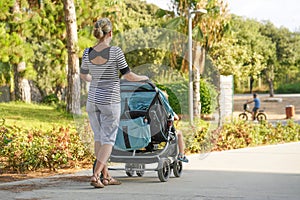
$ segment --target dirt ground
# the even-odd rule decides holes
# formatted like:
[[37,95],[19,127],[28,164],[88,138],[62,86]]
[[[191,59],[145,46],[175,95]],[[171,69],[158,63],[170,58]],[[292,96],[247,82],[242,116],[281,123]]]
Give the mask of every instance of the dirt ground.
[[[35,178],[48,177],[56,175],[71,174],[75,173],[84,169],[89,169],[92,167],[88,168],[87,166],[83,168],[79,168],[69,169],[59,170],[55,172],[47,170],[33,172],[23,173],[25,174],[9,173],[1,173],[1,170],[0,173],[0,183],[6,182],[10,182],[24,180]],[[0,188],[1,190],[1,186]]]
[[[261,109],[265,109],[263,110],[267,113],[268,119],[269,120],[285,120],[287,115],[286,114],[286,106],[288,106],[293,105],[294,107],[295,115],[291,118],[295,120],[300,120],[300,94],[288,95],[276,95],[272,98],[270,98],[268,94],[259,94],[259,97],[261,101]],[[237,117],[239,113],[243,112],[243,104],[248,100],[252,100],[252,95],[248,94],[250,95],[235,95],[234,98],[234,111],[233,116]],[[252,110],[253,104],[253,103],[248,106],[250,106],[250,110]]]
[[[267,114],[269,120],[286,120],[286,105],[293,105],[295,109],[295,116],[292,118],[295,120],[300,120],[300,94],[292,95],[277,95],[273,98],[270,98],[267,94],[258,95],[261,101],[261,108],[264,109]],[[21,180],[40,177],[46,177],[59,174],[68,174],[77,172],[82,169],[69,169],[67,170],[61,170],[57,172],[39,171],[41,172],[32,172],[25,174],[9,174],[0,172],[0,183],[4,182],[8,182]],[[232,116],[237,117],[239,113],[243,111],[243,104],[248,100],[252,100],[252,95],[234,95],[234,112]],[[252,109],[253,105],[250,105],[250,109]],[[86,179],[86,177],[83,178]]]

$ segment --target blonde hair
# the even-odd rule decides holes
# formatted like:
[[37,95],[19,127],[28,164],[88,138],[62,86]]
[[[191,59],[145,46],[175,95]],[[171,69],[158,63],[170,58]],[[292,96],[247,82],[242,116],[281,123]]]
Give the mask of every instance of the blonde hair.
[[99,20],[95,23],[93,34],[94,36],[95,37],[100,40],[104,38],[104,36],[112,30],[112,26],[111,21],[107,18],[103,18]]

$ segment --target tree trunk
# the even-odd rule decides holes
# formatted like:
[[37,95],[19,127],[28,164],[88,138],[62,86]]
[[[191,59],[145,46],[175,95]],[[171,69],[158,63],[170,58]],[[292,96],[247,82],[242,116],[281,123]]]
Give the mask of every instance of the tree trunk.
[[201,73],[203,72],[205,61],[205,49],[201,48],[200,44],[198,42],[195,46],[194,53],[193,52],[194,57],[193,62],[193,91],[194,95],[193,96],[193,104],[194,116],[197,117],[201,117],[201,110],[200,91],[200,83]]
[[274,66],[273,65],[271,66],[269,66],[267,71],[266,69],[266,76],[269,86],[269,91],[270,97],[274,97],[274,87],[273,83],[274,77]]
[[274,97],[274,87],[273,80],[272,79],[268,79],[269,89],[269,91],[270,97]]
[[69,113],[76,114],[81,114],[80,103],[80,85],[79,66],[79,62],[77,54],[77,49],[78,49],[77,45],[78,41],[77,28],[76,16],[75,7],[73,0],[64,0],[64,7],[65,19],[67,34],[67,38],[68,60],[68,84],[66,98],[67,96],[67,110]]
[[253,89],[254,79],[251,75],[250,80],[250,94],[254,93],[253,92]]
[[185,73],[188,73],[189,72],[188,57],[188,51],[189,50],[185,51],[184,59],[182,60],[181,67],[181,71]]
[[[29,83],[29,81],[25,78],[24,77],[22,73],[26,70],[26,64],[25,62],[21,62],[16,66],[14,66],[14,87],[12,93],[13,91],[14,95],[12,95],[12,99],[15,100],[20,100],[30,104],[31,101],[31,91]],[[19,13],[20,11],[20,6],[18,1],[15,1],[12,10],[13,13]],[[20,19],[16,17],[14,19],[15,21],[19,21]]]
[[25,102],[27,103],[31,103],[31,90],[28,79],[22,77],[22,72],[24,72],[26,68],[26,63],[24,62],[22,62],[18,64],[15,71],[15,79],[14,77],[15,83],[15,94],[16,100],[20,100]]

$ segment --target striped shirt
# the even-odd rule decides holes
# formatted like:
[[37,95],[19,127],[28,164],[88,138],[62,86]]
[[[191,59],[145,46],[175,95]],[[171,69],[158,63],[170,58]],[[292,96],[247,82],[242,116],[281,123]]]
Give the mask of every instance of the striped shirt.
[[[120,48],[115,46],[111,46],[99,52],[96,51],[91,48],[86,48],[83,53],[82,62],[80,70],[80,73],[85,74],[89,74],[92,76],[92,80],[90,84],[88,95],[88,101],[92,103],[100,104],[104,105],[108,104],[119,103],[120,101],[120,87],[119,70],[122,75],[131,72],[126,61],[124,54]],[[100,56],[108,61],[102,64],[94,64],[90,61],[98,56]]]

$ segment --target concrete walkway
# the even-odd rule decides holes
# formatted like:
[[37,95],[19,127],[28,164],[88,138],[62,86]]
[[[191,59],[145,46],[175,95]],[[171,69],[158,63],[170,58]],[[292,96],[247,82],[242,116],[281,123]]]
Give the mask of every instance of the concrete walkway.
[[208,154],[194,155],[190,156],[193,162],[193,165],[186,165],[184,169],[203,170],[233,171],[238,172],[238,171],[253,172],[276,173],[289,173],[300,174],[300,143],[290,143],[286,144],[282,144],[249,148],[240,149],[220,152],[213,152]]
[[122,181],[122,186],[108,186],[103,189],[95,189],[89,186],[89,177],[91,174],[91,170],[81,171],[80,173],[64,176],[58,176],[41,179],[34,179],[10,183],[0,183],[0,199],[38,200],[43,199],[61,199],[65,200],[84,199],[113,199],[119,200],[135,199],[140,200],[183,199],[215,200],[223,199],[228,200],[235,199],[264,200],[268,199],[275,200],[287,200],[285,199],[298,200],[300,197],[300,143],[279,144],[278,145],[250,148],[205,154],[198,154],[189,156],[190,163],[184,165],[184,170],[181,178],[176,178],[172,175],[168,181],[164,183],[160,182],[155,171],[146,172],[144,177],[127,177],[124,171],[111,171],[112,175]]

